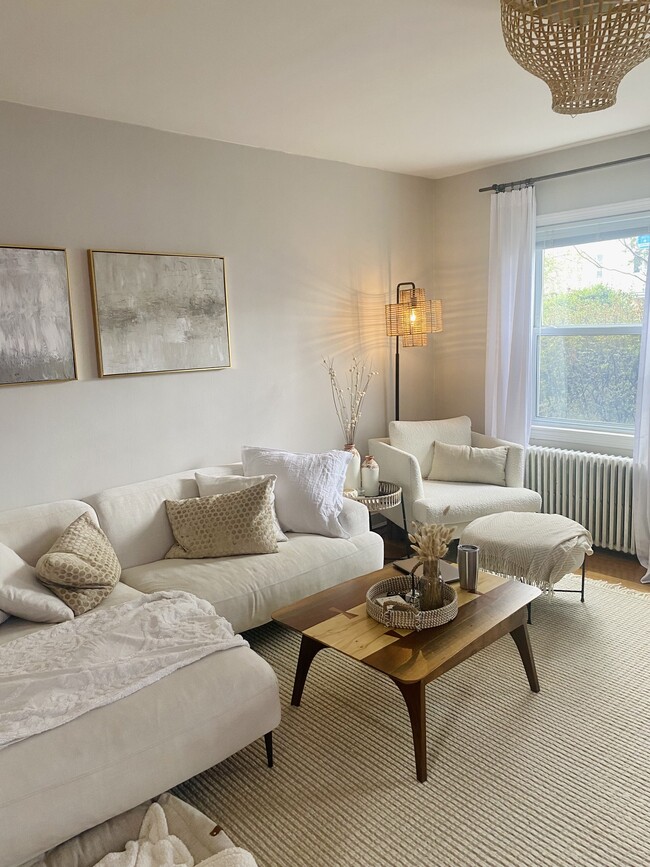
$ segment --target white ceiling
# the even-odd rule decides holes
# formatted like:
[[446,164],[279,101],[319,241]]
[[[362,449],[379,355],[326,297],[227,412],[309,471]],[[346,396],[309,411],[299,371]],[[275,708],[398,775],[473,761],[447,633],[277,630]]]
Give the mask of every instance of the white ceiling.
[[500,29],[499,0],[0,0],[0,99],[215,139],[429,177],[439,177],[539,152],[650,127],[650,60],[633,70],[621,84],[617,106],[605,111],[571,118],[552,113],[547,86],[517,66],[504,47]]

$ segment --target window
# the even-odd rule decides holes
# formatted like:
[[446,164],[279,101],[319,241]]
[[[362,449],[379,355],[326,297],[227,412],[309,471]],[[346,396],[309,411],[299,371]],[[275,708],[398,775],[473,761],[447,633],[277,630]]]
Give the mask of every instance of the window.
[[533,337],[534,343],[533,440],[577,447],[605,446],[609,443],[625,450],[633,433],[641,331],[650,238],[650,202],[617,207],[614,213],[579,213],[542,217],[538,223]]

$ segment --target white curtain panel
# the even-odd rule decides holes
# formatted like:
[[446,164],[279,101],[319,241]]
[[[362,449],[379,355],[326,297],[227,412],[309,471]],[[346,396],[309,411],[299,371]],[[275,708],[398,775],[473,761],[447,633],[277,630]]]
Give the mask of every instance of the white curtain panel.
[[644,315],[641,342],[637,395],[633,460],[633,519],[636,550],[639,561],[646,569],[646,575],[641,579],[643,583],[650,583],[650,483],[649,460],[650,432],[650,266],[649,264],[646,282]]
[[535,187],[531,187],[491,195],[491,208],[486,362],[485,421],[485,434],[528,446],[531,420],[530,391],[531,376],[532,330],[536,217]]

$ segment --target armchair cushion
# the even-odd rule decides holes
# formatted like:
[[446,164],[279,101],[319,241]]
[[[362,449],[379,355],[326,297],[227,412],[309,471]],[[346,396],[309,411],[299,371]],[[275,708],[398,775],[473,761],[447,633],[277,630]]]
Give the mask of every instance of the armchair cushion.
[[[455,526],[458,534],[466,524],[477,518],[503,511],[530,512],[539,512],[541,505],[541,498],[537,492],[524,488],[514,488],[491,485],[435,481],[423,481],[424,497],[413,503],[413,520],[424,523],[436,523]],[[448,513],[443,514],[446,507],[450,507]]]
[[491,448],[479,448],[463,445],[459,446],[437,441],[434,445],[434,450],[432,466],[429,475],[430,480],[457,482],[481,483],[502,486],[506,486],[505,470],[508,453],[508,448],[503,446]]
[[392,421],[389,425],[390,445],[415,456],[420,466],[422,477],[426,478],[430,473],[433,457],[433,443],[438,440],[447,444],[472,446],[471,420],[466,415],[457,418],[423,421]]

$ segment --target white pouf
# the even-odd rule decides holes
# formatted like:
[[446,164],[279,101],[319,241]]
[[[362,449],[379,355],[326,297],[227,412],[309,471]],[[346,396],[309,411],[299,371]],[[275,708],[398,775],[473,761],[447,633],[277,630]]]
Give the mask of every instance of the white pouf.
[[552,590],[554,584],[565,575],[584,564],[585,556],[592,554],[592,536],[581,524],[563,516],[535,513],[503,512],[476,519],[463,530],[459,543],[479,546],[479,565],[481,569],[501,574],[537,586],[546,591]]

